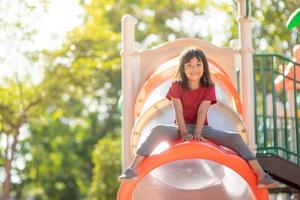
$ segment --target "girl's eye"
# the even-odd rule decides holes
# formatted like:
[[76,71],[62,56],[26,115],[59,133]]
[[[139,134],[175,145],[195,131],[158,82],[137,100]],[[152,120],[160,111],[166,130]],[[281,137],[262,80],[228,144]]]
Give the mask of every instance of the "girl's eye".
[[[194,66],[198,67],[202,67],[204,65],[202,63],[198,63],[194,65]],[[186,64],[185,67],[190,68],[193,66],[191,64]]]

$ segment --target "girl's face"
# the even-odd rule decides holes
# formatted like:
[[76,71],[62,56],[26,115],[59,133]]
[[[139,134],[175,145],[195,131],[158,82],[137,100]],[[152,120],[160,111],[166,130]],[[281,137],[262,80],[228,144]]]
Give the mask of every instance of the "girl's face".
[[192,59],[184,64],[184,71],[188,79],[188,81],[199,81],[201,78],[203,74],[204,68],[203,63],[201,59],[199,60],[195,57],[192,58]]

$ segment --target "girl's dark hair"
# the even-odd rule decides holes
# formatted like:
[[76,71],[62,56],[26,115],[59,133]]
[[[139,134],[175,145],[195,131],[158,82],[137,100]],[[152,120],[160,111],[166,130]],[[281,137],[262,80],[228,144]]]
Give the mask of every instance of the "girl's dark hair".
[[184,65],[188,62],[193,58],[196,57],[198,60],[203,62],[203,66],[204,70],[203,69],[203,74],[199,82],[200,85],[205,87],[209,87],[214,86],[214,84],[211,79],[209,70],[208,65],[207,59],[205,55],[201,50],[194,47],[189,47],[182,51],[181,55],[180,53],[179,62],[179,67],[177,75],[179,74],[179,77],[181,85],[186,89],[189,89],[187,76],[186,75],[184,71]]

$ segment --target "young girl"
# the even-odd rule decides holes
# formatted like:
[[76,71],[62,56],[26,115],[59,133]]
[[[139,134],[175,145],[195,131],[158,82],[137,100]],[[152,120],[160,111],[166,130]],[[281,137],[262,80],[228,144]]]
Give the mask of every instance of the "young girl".
[[214,129],[208,125],[207,116],[207,112],[210,105],[216,103],[215,89],[210,77],[210,74],[206,57],[202,51],[193,47],[189,47],[180,54],[179,68],[178,72],[180,80],[173,82],[166,96],[167,99],[171,100],[174,108],[177,126],[159,125],[153,128],[150,134],[137,150],[136,155],[129,168],[126,169],[123,174],[119,177],[119,181],[129,181],[136,180],[138,177],[136,170],[139,163],[152,152],[157,145],[163,140],[170,141],[180,138],[184,141],[195,140],[200,141],[205,138],[217,144],[228,148],[234,151],[247,161],[258,177],[258,188],[266,187],[269,188],[277,187],[278,183],[267,174],[263,170],[257,160],[248,147],[243,141],[240,134]]

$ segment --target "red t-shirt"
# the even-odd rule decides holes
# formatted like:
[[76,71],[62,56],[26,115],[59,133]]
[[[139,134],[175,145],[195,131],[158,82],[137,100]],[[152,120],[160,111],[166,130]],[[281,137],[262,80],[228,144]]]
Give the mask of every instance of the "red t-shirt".
[[[217,102],[215,92],[215,87],[207,87],[199,86],[197,89],[193,90],[184,89],[179,81],[174,81],[176,82],[173,82],[166,95],[167,99],[171,100],[171,97],[180,99],[182,103],[183,109],[183,113],[185,121],[185,123],[196,124],[197,120],[197,112],[200,105],[202,101],[207,100],[211,101],[211,104],[215,104]],[[207,118],[207,116],[205,120],[205,125],[208,125]]]

